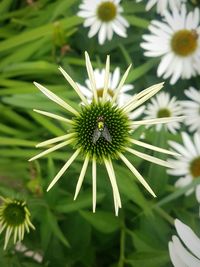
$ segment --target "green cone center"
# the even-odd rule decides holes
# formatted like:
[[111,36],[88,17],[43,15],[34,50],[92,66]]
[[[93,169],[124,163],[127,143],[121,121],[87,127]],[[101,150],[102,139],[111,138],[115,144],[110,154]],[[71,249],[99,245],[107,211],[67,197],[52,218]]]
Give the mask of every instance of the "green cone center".
[[180,56],[187,56],[193,53],[197,49],[198,43],[198,36],[195,30],[180,30],[174,34],[171,41],[171,45],[172,49],[175,53],[176,54]]
[[116,16],[117,14],[117,10],[116,6],[113,2],[107,1],[106,2],[102,2],[98,7],[97,11],[97,15],[99,19],[100,20],[104,22],[108,22],[113,20]]
[[157,118],[170,117],[171,115],[170,111],[168,109],[164,108],[161,108],[163,109],[159,109],[157,113]]
[[16,203],[11,203],[7,204],[7,208],[6,206],[3,212],[3,217],[7,225],[17,226],[24,223],[25,219],[26,211],[25,213],[25,208],[24,204],[23,204],[19,202],[14,202]]
[[74,128],[73,130],[76,134],[75,141],[76,139],[76,147],[81,149],[83,154],[88,154],[92,157],[95,157],[98,161],[102,161],[104,157],[105,158],[117,158],[119,153],[123,151],[125,146],[127,145],[129,134],[130,128],[129,124],[129,120],[123,110],[117,107],[110,104],[110,102],[104,103],[97,103],[99,104],[92,103],[88,106],[82,107],[82,110],[78,116],[74,118]]
[[190,164],[190,171],[194,179],[195,178],[200,177],[200,157],[198,157],[194,159],[193,160]]

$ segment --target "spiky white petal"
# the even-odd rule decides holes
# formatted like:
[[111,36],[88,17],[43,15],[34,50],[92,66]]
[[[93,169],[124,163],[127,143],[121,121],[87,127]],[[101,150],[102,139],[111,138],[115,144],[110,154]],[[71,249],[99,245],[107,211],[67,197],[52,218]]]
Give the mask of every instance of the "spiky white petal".
[[88,166],[89,160],[90,159],[89,155],[87,155],[84,161],[84,163],[82,167],[82,169],[80,173],[80,176],[79,176],[75,192],[74,199],[74,201],[77,197],[83,182],[83,180],[85,176],[86,171]]
[[76,115],[79,113],[67,103],[60,98],[56,95],[43,86],[36,82],[34,82],[34,85],[44,94],[50,99],[56,103],[61,106],[68,111],[74,114],[75,115]]
[[70,120],[61,116],[54,114],[49,112],[36,109],[33,109],[34,111],[45,116],[56,119],[57,120],[66,122],[70,124],[72,123],[72,120]]
[[80,149],[77,149],[74,153],[64,165],[53,179],[49,185],[47,189],[48,192],[55,184],[60,178],[69,167],[79,154],[80,153]]
[[145,180],[142,176],[137,170],[130,162],[123,154],[119,154],[119,156],[126,165],[135,176],[149,192],[149,193],[155,197],[156,197],[155,193],[153,191]]
[[65,141],[48,149],[31,158],[31,159],[28,160],[31,161],[32,161],[41,157],[50,153],[63,147],[73,142],[73,139],[71,139],[66,141]]
[[92,200],[93,206],[92,204],[93,208],[93,213],[95,212],[96,208],[96,190],[97,192],[96,185],[96,175],[97,177],[96,168],[96,160],[93,156],[92,165],[92,196],[93,202]]

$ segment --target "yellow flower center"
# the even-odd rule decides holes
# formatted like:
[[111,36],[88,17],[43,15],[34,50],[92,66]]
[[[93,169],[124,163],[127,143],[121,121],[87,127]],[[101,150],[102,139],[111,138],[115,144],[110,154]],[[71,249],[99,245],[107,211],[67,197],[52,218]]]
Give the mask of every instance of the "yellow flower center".
[[[98,98],[102,98],[103,96],[103,88],[99,89],[97,89],[97,94]],[[108,89],[108,93],[111,98],[112,96],[113,98],[114,94],[112,89]]]
[[200,176],[200,156],[192,160],[192,162],[190,164],[190,171],[194,179],[195,178],[196,178]]
[[108,22],[113,20],[116,16],[117,14],[117,10],[116,6],[113,2],[107,1],[102,3],[98,6],[97,13],[97,15],[100,20],[104,22]]
[[196,31],[194,30],[180,30],[174,34],[171,41],[171,45],[172,49],[177,55],[185,57],[193,53],[196,49],[198,44],[197,39],[198,41],[198,35]]
[[171,113],[168,109],[164,108],[163,109],[159,109],[157,113],[157,118],[170,117],[171,115]]

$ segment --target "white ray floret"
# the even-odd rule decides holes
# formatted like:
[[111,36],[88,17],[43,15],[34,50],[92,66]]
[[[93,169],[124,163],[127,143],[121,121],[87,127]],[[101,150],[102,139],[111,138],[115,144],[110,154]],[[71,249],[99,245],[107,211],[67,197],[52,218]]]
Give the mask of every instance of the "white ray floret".
[[130,142],[139,146],[143,147],[159,152],[166,154],[172,155],[175,156],[180,156],[180,154],[172,151],[157,147],[158,146],[151,145],[147,143],[133,139],[130,138],[129,140]]
[[152,189],[151,188],[142,176],[137,170],[131,163],[123,154],[119,154],[119,156],[125,164],[135,176],[141,183],[152,196],[156,197],[156,196]]
[[162,83],[157,84],[153,86],[152,85],[152,90],[151,90],[146,94],[142,97],[136,101],[135,100],[136,97],[136,100],[137,98],[137,94],[136,96],[135,98],[133,97],[133,103],[131,100],[128,106],[124,107],[124,111],[127,112],[129,112],[143,104],[145,102],[154,95],[158,92],[163,88],[163,83],[164,85],[163,81]]
[[[114,69],[113,73],[109,73],[108,89],[107,94],[107,100],[109,99],[112,101],[114,95],[114,99],[113,103],[117,102],[119,106],[121,106],[125,104],[131,97],[131,95],[127,92],[133,89],[133,85],[129,84],[124,84],[131,66],[129,66],[129,67],[123,76],[121,80],[120,79],[120,69],[121,68],[117,67]],[[98,96],[99,99],[102,98],[103,94],[105,75],[107,71],[106,69],[95,69],[94,72],[94,79],[96,82],[96,89]],[[92,87],[89,79],[86,79],[85,82],[86,86],[84,86],[80,84],[78,84],[80,89],[89,102],[91,102],[92,101],[94,96]],[[115,92],[118,91],[117,93]]]
[[34,85],[44,94],[50,99],[54,102],[61,106],[68,111],[74,114],[75,115],[79,114],[78,113],[77,111],[64,101],[56,95],[43,86],[36,82],[34,82]]
[[98,98],[97,94],[96,83],[93,69],[89,56],[87,52],[85,52],[86,67],[90,83],[90,87],[91,86],[94,98],[95,101],[98,102]]
[[77,157],[80,153],[80,149],[77,149],[74,153],[70,158],[64,165],[53,179],[51,183],[49,185],[47,189],[47,191],[49,191],[61,177],[64,173],[69,167],[72,163]]
[[[120,209],[121,207],[121,200],[116,181],[115,173],[113,168],[112,163],[110,159],[105,159],[104,162],[108,173],[108,177],[109,176],[113,191],[113,195],[115,195],[117,204]],[[116,213],[117,215],[117,209],[115,209]]]
[[135,121],[131,123],[133,126],[136,125],[152,125],[164,123],[168,123],[172,122],[179,121],[183,120],[185,117],[186,116],[181,116],[179,117],[167,117],[154,119],[144,120],[139,121]]
[[[186,2],[186,0],[147,0],[146,6],[146,10],[149,11],[152,7],[156,5],[156,9],[157,13],[162,14],[167,10],[168,7],[169,9],[172,10],[175,8],[179,9],[181,5],[181,4]],[[136,0],[136,2],[141,2],[144,0]]]
[[49,112],[36,109],[33,109],[33,111],[34,111],[45,116],[56,119],[57,120],[66,122],[70,124],[74,122],[73,121],[63,117]]
[[[172,241],[169,242],[169,254],[174,267],[196,267],[200,266],[200,240],[190,227],[180,221],[180,220],[176,219],[175,222],[175,226],[178,236],[172,236]],[[184,245],[182,243],[183,241]]]
[[60,141],[62,141],[70,138],[74,136],[76,134],[72,133],[69,133],[71,134],[68,134],[61,136],[50,139],[40,143],[35,146],[37,147],[41,147],[56,143]]
[[132,63],[127,69],[120,81],[118,86],[115,91],[114,95],[112,99],[112,103],[116,102],[117,97],[118,97],[121,90],[128,76],[130,69],[132,65]]
[[103,92],[102,101],[105,101],[107,96],[109,84],[110,67],[110,56],[107,56],[106,65],[105,72],[104,83]]
[[66,141],[65,141],[48,149],[31,158],[31,159],[28,160],[31,161],[32,161],[37,159],[52,152],[61,148],[73,142],[73,139],[71,139]]
[[190,87],[189,89],[184,91],[185,95],[191,100],[185,100],[181,101],[181,104],[183,108],[183,113],[186,117],[184,122],[188,127],[189,131],[192,132],[198,131],[200,134],[200,91],[194,88],[195,87]]
[[97,174],[96,165],[96,161],[95,157],[93,157],[92,164],[92,197],[93,201],[92,199],[93,207],[93,214],[96,210],[96,202],[97,188],[95,187],[97,187],[96,183],[97,185],[96,180]]
[[89,155],[87,155],[84,161],[84,164],[83,164],[81,172],[79,177],[78,180],[75,192],[74,199],[74,201],[77,197],[83,182],[83,180],[85,176],[86,171],[88,166],[89,160],[89,158],[90,160]]
[[126,148],[126,150],[134,155],[135,155],[143,159],[159,165],[164,166],[170,168],[174,168],[174,165],[170,164],[170,163],[157,158],[143,153],[135,150],[131,148]]
[[62,67],[59,67],[59,69],[63,75],[66,79],[76,92],[80,98],[83,102],[83,103],[87,105],[88,103],[87,99],[85,97],[82,93],[78,86],[73,80],[65,71]]

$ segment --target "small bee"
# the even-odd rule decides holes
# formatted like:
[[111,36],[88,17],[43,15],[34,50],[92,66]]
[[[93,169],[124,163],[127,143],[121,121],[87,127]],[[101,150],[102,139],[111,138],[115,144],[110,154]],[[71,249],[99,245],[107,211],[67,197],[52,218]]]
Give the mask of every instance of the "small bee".
[[102,136],[109,142],[113,141],[112,140],[112,138],[105,123],[104,124],[104,120],[103,116],[99,116],[97,119],[97,126],[95,130],[94,131],[92,140],[95,145],[96,143],[101,136]]

